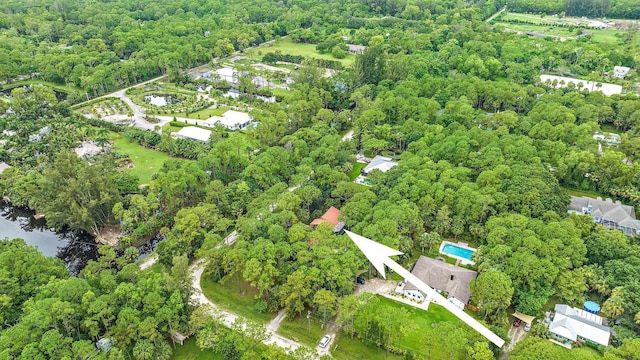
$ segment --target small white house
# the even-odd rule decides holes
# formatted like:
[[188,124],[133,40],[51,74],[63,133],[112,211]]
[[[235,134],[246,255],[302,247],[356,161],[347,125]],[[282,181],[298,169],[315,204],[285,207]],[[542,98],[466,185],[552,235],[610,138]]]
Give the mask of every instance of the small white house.
[[250,124],[253,119],[249,114],[242,112],[232,110],[228,110],[221,116],[213,116],[206,120],[207,123],[212,124],[219,124],[230,130],[241,130],[245,128]]
[[363,175],[366,175],[373,170],[379,170],[383,172],[386,172],[393,167],[397,166],[398,163],[391,160],[393,159],[384,156],[376,155],[372,160],[365,168],[361,171]]
[[1,174],[6,170],[10,168],[10,166],[4,162],[0,162],[0,174]]
[[549,327],[553,339],[568,347],[575,341],[588,342],[599,345],[608,346],[610,337],[611,329],[605,325],[605,320],[600,316],[575,308],[562,304],[555,305],[555,313]]
[[624,79],[625,77],[631,69],[629,67],[619,66],[615,66],[613,72],[613,76],[620,79]]
[[182,127],[178,132],[173,133],[173,137],[177,139],[189,139],[204,142],[208,142],[211,135],[211,131],[192,126]]
[[366,47],[366,46],[351,44],[347,44],[348,48],[348,53],[352,55],[362,54],[365,51]]
[[223,80],[231,84],[234,84],[238,82],[238,78],[239,76],[238,72],[234,69],[229,67],[224,67],[217,69],[214,71],[215,75],[211,73],[211,77],[216,77],[220,80]]

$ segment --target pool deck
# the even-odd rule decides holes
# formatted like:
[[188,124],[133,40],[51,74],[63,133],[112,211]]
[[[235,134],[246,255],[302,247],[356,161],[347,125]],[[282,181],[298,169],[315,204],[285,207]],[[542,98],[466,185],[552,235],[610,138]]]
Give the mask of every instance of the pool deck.
[[475,262],[472,261],[466,258],[444,252],[443,253],[443,249],[447,244],[461,248],[462,248],[473,251],[473,252],[477,251],[477,249],[469,247],[467,243],[461,242],[455,243],[448,241],[443,241],[440,246],[439,251],[439,253],[455,259],[459,261],[455,263],[458,264],[458,262],[463,265],[475,265]]

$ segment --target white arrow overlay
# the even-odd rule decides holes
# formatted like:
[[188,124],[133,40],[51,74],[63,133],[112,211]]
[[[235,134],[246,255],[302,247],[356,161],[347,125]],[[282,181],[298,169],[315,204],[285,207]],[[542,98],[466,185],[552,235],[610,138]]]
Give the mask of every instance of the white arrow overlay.
[[390,258],[390,256],[400,255],[402,252],[395,250],[359,235],[345,230],[345,232],[359,248],[374,266],[382,276],[386,278],[384,268],[384,264],[397,273],[424,293],[431,299],[452,313],[500,348],[504,345],[505,341],[495,334],[482,324],[443,297],[435,290],[427,285],[421,280]]

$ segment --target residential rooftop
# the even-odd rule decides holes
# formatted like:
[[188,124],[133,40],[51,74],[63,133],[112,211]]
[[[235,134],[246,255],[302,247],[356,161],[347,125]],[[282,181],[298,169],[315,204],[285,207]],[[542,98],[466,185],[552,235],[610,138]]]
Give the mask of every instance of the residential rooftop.
[[[470,295],[469,282],[477,277],[477,272],[472,270],[453,265],[441,260],[420,256],[413,268],[411,273],[423,281],[429,286],[437,290],[448,292],[449,298],[453,297],[465,304],[469,303]],[[416,286],[408,282],[404,288],[405,291],[412,290],[419,290]]]

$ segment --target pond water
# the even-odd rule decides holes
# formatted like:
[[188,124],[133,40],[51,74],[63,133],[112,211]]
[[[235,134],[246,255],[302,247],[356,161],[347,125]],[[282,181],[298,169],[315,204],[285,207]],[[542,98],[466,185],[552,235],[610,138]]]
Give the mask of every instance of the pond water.
[[0,201],[0,238],[21,238],[28,244],[37,247],[45,256],[55,256],[61,259],[66,265],[72,274],[76,274],[85,267],[89,260],[97,259],[98,255],[97,246],[93,237],[89,234],[85,232],[56,232],[47,227],[45,219],[37,220],[33,218],[33,212],[26,209],[15,207]]
[[[59,102],[66,100],[68,96],[68,94],[64,92],[53,89],[54,93],[56,97]],[[1,91],[3,97],[8,98],[6,99],[11,99],[11,92],[14,88],[10,89],[5,89]],[[23,86],[23,88],[25,87],[27,86]]]
[[144,96],[144,101],[152,105],[159,106],[164,106],[178,104],[182,102],[179,98],[173,95],[167,94],[150,94]]
[[[86,265],[88,261],[97,259],[99,255],[97,245],[93,236],[83,231],[78,232],[62,231],[57,232],[47,226],[45,219],[36,220],[33,216],[34,212],[27,209],[12,206],[0,200],[0,239],[9,238],[7,239],[22,238],[27,244],[37,247],[40,252],[47,256],[55,256],[61,259],[72,274],[77,275]],[[142,245],[138,246],[140,254],[139,261],[155,250],[157,244],[163,237],[158,234]]]

